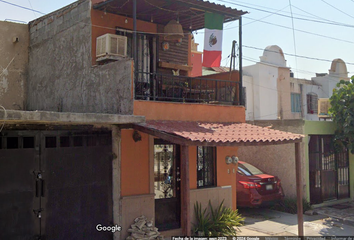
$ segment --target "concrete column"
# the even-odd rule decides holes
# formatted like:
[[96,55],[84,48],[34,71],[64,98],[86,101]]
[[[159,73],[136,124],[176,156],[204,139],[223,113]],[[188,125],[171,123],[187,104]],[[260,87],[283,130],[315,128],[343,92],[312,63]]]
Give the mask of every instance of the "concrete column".
[[[112,162],[112,183],[113,211],[113,222],[115,226],[116,224],[120,226],[122,225],[121,213],[122,211],[120,198],[121,194],[121,184],[120,186],[121,180],[121,131],[119,127],[117,126],[113,126],[112,129],[112,153],[113,157]],[[121,233],[117,231],[114,234],[114,240],[116,240],[120,239],[120,237]]]

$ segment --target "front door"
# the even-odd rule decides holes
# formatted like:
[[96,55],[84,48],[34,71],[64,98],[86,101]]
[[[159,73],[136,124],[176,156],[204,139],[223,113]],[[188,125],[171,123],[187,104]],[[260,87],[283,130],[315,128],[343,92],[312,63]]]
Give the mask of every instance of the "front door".
[[180,227],[180,209],[181,205],[180,198],[180,146],[159,140],[155,140],[154,149],[154,178],[155,200],[155,223],[156,227],[163,231],[171,229],[175,229]]
[[309,163],[310,171],[309,175],[310,179],[310,198],[311,204],[318,204],[328,200],[348,198],[349,196],[349,161],[347,149],[340,151],[335,151],[333,144],[333,135],[313,135],[310,136],[309,149]]

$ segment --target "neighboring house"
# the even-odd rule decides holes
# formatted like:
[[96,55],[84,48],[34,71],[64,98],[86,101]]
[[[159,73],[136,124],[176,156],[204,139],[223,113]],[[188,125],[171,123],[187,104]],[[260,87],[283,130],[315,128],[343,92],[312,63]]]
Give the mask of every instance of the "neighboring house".
[[[345,63],[340,59],[333,60],[328,74],[318,74],[310,80],[293,78],[293,74],[287,66],[282,50],[277,46],[270,46],[265,49],[258,63],[243,68],[246,75],[250,76],[249,81],[244,79],[244,87],[246,87],[247,103],[253,101],[253,105],[248,104],[246,110],[246,120],[259,126],[272,126],[272,128],[306,135],[302,144],[303,182],[304,195],[312,204],[325,203],[329,200],[353,199],[354,193],[354,183],[348,181],[354,177],[354,169],[348,165],[353,165],[353,156],[345,152],[335,155],[331,143],[335,127],[332,122],[320,122],[317,102],[319,98],[329,98],[332,94],[332,90],[341,79],[349,80]],[[258,148],[239,148],[239,157],[254,164],[267,171],[277,175],[281,178],[285,194],[290,197],[296,197],[295,184],[295,174],[292,170],[294,161],[293,156],[289,156],[287,152],[292,151],[293,146],[289,145]],[[268,155],[273,151],[277,152],[278,160]],[[284,162],[280,166],[279,161]]]
[[[125,239],[135,218],[146,215],[165,236],[191,234],[191,223],[195,220],[193,206],[198,200],[205,207],[209,201],[215,206],[224,201],[225,206],[236,209],[236,178],[238,150],[240,146],[255,146],[292,143],[298,148],[303,136],[245,124],[245,110],[241,103],[239,75],[237,71],[205,77],[191,78],[191,38],[190,31],[204,28],[204,11],[212,11],[225,14],[224,22],[240,19],[245,12],[208,2],[196,0],[157,1],[149,0],[136,0],[137,7],[134,11],[134,1],[118,0],[81,0],[33,21],[21,33],[29,35],[29,45],[24,41],[22,47],[30,50],[19,54],[29,61],[22,69],[28,69],[25,79],[15,78],[10,81],[24,81],[24,108],[28,111],[13,111],[8,104],[5,111],[0,111],[0,118],[7,122],[0,136],[1,203],[0,216],[0,238],[22,239],[32,237],[54,239]],[[98,231],[96,225],[109,227],[117,224],[121,227],[120,231]],[[10,60],[12,54],[2,50],[1,55]],[[4,73],[11,72],[9,67]]]

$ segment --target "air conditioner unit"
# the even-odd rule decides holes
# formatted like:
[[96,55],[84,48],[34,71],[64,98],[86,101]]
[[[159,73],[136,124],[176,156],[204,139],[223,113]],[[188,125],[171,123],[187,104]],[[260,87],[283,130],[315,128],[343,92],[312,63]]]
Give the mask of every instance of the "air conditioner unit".
[[99,58],[107,56],[116,56],[125,57],[127,54],[127,37],[113,34],[105,34],[96,38],[96,58]]
[[318,101],[318,117],[321,118],[328,118],[332,117],[328,114],[328,110],[329,110],[331,106],[330,103],[329,98],[319,98]]

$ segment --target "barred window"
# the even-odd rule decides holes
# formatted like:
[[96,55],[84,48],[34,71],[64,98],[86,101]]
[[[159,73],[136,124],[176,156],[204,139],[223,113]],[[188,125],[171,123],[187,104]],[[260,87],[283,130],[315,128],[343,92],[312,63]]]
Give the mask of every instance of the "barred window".
[[199,188],[216,186],[216,148],[214,147],[208,147],[198,146],[197,149],[197,187]]
[[318,112],[318,97],[317,95],[313,93],[309,93],[308,95],[307,93],[307,113],[310,114],[317,114]]

